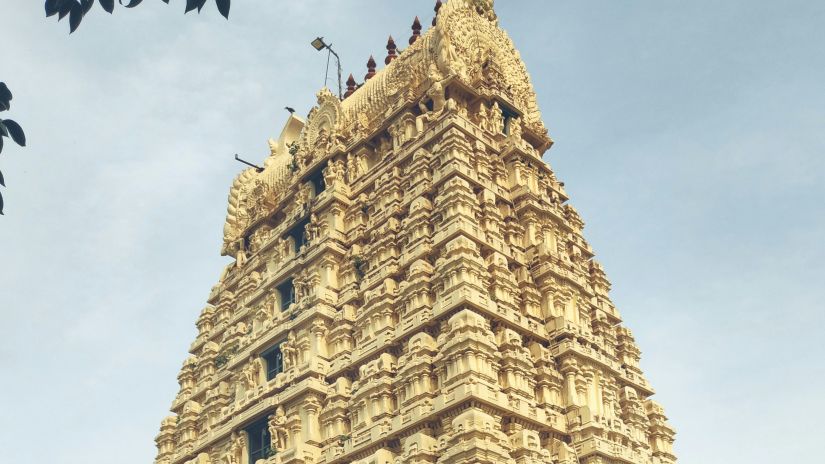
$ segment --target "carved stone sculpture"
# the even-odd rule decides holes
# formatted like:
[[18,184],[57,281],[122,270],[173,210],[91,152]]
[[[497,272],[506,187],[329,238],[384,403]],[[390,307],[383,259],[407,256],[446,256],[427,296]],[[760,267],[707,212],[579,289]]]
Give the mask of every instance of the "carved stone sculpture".
[[197,322],[198,334],[178,378],[180,389],[156,439],[159,464],[190,464],[205,456],[223,464],[312,464],[502,464],[675,464],[674,434],[640,367],[640,350],[610,298],[610,283],[583,234],[584,223],[552,169],[541,158],[553,143],[542,123],[530,77],[512,41],[499,26],[492,0],[452,0],[437,3],[437,21],[376,72],[373,59],[364,85],[350,85],[345,100],[322,88],[306,121],[292,114],[279,138],[271,141],[263,172],[244,170],[231,185],[222,253],[237,260],[220,278]]

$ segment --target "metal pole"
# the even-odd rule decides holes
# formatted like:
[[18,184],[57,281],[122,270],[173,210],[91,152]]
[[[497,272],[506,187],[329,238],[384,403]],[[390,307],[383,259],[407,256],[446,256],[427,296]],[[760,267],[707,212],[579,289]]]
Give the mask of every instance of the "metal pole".
[[330,52],[332,52],[332,49],[327,46],[328,52],[328,58],[326,66],[325,77],[324,87],[327,87],[328,81],[328,73],[330,61]]
[[335,56],[337,64],[338,72],[338,88],[339,92],[338,95],[340,99],[343,95],[342,74],[342,69],[339,55],[331,48],[331,45],[328,45],[327,47],[330,53]]

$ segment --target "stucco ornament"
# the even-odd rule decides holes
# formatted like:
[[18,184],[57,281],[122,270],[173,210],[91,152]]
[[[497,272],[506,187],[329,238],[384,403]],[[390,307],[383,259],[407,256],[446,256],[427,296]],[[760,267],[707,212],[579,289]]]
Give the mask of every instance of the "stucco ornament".
[[300,148],[299,167],[304,167],[318,158],[322,158],[333,151],[340,144],[341,130],[340,126],[341,116],[341,101],[328,89],[324,88],[317,95],[317,105],[310,113],[299,144]]
[[178,375],[179,389],[171,408],[175,416],[160,423],[157,464],[225,464],[499,464],[675,464],[674,433],[640,367],[640,350],[609,297],[610,283],[582,234],[583,222],[551,168],[541,158],[552,142],[542,125],[528,72],[507,35],[499,27],[491,0],[451,0],[440,8],[435,26],[422,33],[421,21],[415,21],[410,46],[376,72],[373,65],[366,83],[350,87],[343,101],[323,88],[306,122],[291,114],[279,138],[271,139],[262,170],[242,170],[230,189],[222,252],[236,258],[209,294],[188,359]]

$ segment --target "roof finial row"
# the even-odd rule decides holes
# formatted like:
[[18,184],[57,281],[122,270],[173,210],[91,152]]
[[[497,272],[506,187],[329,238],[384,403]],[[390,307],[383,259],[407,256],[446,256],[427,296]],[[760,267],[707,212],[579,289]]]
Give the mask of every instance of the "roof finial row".
[[412,29],[413,33],[409,40],[409,45],[413,44],[420,38],[421,34],[422,26],[418,16],[416,16],[413,24],[412,25]]
[[[387,56],[385,59],[385,64],[388,65],[398,56],[397,46],[392,36],[390,36],[387,43]],[[410,45],[414,44],[421,36],[422,26],[420,19],[417,15],[411,27],[412,31],[412,35],[409,40]],[[367,63],[367,73],[364,78],[366,82],[376,75],[376,62],[372,54]],[[347,82],[347,91],[343,97],[347,99],[358,87],[354,78],[351,74]],[[443,5],[442,1],[438,0],[434,9],[437,18],[438,12]],[[433,24],[434,26],[437,20],[434,17]]]
[[376,68],[377,64],[373,56],[371,55],[367,63],[368,72],[365,77],[365,81],[370,79],[376,75]]
[[388,54],[385,60],[385,64],[388,65],[397,57],[397,46],[392,36],[389,37],[386,47]]
[[435,7],[434,6],[435,15],[432,22],[432,26],[436,26],[439,11],[443,5],[443,4],[442,0],[437,0]]
[[353,94],[357,89],[357,84],[352,74],[350,74],[348,78],[346,83],[347,85],[347,89],[344,95],[344,98],[347,98]]

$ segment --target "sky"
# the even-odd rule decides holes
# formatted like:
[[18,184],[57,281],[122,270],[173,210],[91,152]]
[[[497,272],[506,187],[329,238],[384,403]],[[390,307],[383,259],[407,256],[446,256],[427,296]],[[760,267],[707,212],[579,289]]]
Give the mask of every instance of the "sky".
[[[341,55],[345,72],[362,78],[370,53],[382,62],[388,34],[405,43],[414,16],[430,21],[433,0],[368,0],[235,1],[229,22],[220,17],[211,2],[201,15],[183,14],[184,2],[149,0],[131,11],[118,7],[112,17],[96,7],[70,37],[67,23],[44,18],[41,0],[0,0],[0,77],[14,92],[11,111],[0,116],[18,120],[30,141],[24,150],[7,142],[0,161],[5,180],[5,216],[0,217],[0,440],[4,462],[29,462],[33,454],[47,453],[51,463],[147,464],[155,458],[154,438],[178,389],[176,375],[196,334],[194,323],[228,258],[219,256],[229,186],[242,167],[232,159],[235,153],[259,163],[268,155],[267,138],[279,136],[289,105],[305,116],[324,82],[325,56],[308,45],[317,34],[326,37]],[[556,145],[546,155],[587,224],[585,233],[613,283],[612,297],[642,350],[642,366],[677,432],[676,451],[681,463],[818,462],[821,455],[825,342],[825,90],[824,2],[816,0],[636,0],[498,0],[497,11],[531,72],[544,118]]]

